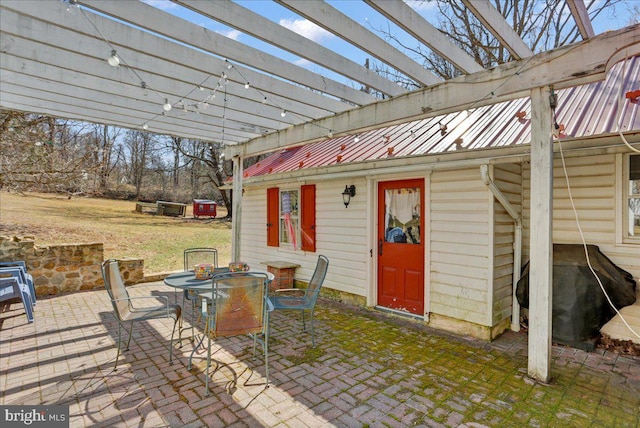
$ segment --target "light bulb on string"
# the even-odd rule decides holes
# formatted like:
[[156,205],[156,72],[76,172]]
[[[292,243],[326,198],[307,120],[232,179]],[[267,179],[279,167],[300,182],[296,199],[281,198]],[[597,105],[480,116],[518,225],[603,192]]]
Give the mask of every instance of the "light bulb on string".
[[247,89],[251,88],[250,87],[250,83],[248,82],[247,82],[244,84],[244,88]]
[[165,101],[163,105],[163,109],[165,112],[169,112],[172,108],[172,106],[169,102],[167,98],[165,98]]
[[148,129],[148,124],[146,123],[144,123],[142,127],[145,131],[146,130]]
[[263,104],[266,104],[267,102],[267,97],[265,96],[262,101]]
[[79,5],[78,5],[76,0],[67,0],[66,2],[67,4],[66,11],[71,14],[75,14],[76,9],[79,9]]
[[283,116],[283,119],[286,115],[286,110],[282,110],[280,114],[282,118]]
[[360,139],[358,135],[356,133],[356,136],[354,138],[354,142],[357,143],[361,140]]
[[112,49],[111,51],[111,55],[107,60],[110,66],[116,67],[120,64],[120,60],[115,49]]
[[204,91],[204,87],[203,87],[200,85],[198,85],[198,89],[201,91]]
[[327,137],[329,138],[333,138],[333,134],[332,130],[329,130],[328,134],[327,132]]

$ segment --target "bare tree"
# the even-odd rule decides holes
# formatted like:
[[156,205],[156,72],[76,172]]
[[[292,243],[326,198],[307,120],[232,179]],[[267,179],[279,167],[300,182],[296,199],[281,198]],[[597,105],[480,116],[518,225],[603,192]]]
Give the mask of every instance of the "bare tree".
[[18,191],[33,189],[44,191],[65,191],[72,194],[85,192],[88,176],[98,168],[94,160],[93,146],[84,137],[85,126],[81,123],[39,115],[7,111],[1,111],[0,116],[0,151],[1,155],[0,184]]
[[[202,197],[207,192],[202,190],[210,186],[218,192],[220,197],[228,210],[228,215],[232,216],[231,209],[230,197],[227,191],[219,189],[231,173],[225,169],[222,154],[223,144],[219,143],[173,138],[172,143],[176,150],[184,160],[184,166],[179,169],[184,169],[188,175],[190,186],[192,190],[192,197]],[[176,168],[175,162],[173,167]]]
[[127,151],[127,170],[130,182],[135,186],[135,198],[140,197],[143,180],[147,167],[147,161],[152,143],[152,134],[136,130],[128,130],[124,141]]
[[[565,0],[491,0],[491,2],[534,53],[543,51],[578,41],[581,37],[570,13]],[[465,6],[462,1],[435,0],[439,11],[437,28],[486,69],[513,60],[511,54],[480,22]],[[418,43],[402,39],[388,27],[375,29],[388,40],[401,48],[435,74],[445,79],[453,78],[461,74],[453,65],[434,52]],[[419,85],[407,77],[386,65],[376,62],[371,68],[410,89],[417,89]],[[591,19],[606,11],[612,12],[612,6],[621,0],[588,0],[586,5]]]

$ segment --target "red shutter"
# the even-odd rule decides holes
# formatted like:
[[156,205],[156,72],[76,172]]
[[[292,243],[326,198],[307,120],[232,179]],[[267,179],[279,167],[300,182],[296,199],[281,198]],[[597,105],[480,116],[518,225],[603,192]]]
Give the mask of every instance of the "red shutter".
[[267,188],[267,246],[279,246],[279,188]]
[[316,235],[315,230],[316,224],[316,218],[315,185],[303,185],[301,188],[301,205],[302,209],[301,214],[301,230],[302,238],[301,249],[305,251],[316,252]]

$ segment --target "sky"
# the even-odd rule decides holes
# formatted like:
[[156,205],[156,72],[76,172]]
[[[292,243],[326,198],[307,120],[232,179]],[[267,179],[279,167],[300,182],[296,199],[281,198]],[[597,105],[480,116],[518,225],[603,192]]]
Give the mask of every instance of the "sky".
[[[238,4],[322,45],[362,65],[371,56],[282,6],[270,0],[235,0]],[[202,17],[167,0],[144,0],[145,2],[189,21],[278,57],[315,72],[340,81],[345,81],[340,76],[298,56],[282,50],[225,25]],[[412,39],[397,27],[360,0],[325,0],[331,5],[363,26],[379,33],[378,29],[387,28],[411,44],[415,45]],[[596,34],[609,30],[614,30],[630,25],[631,9],[640,5],[640,0],[622,0],[615,8],[602,14],[593,23]],[[437,9],[435,2],[427,0],[405,0],[411,7],[433,24],[437,23]]]

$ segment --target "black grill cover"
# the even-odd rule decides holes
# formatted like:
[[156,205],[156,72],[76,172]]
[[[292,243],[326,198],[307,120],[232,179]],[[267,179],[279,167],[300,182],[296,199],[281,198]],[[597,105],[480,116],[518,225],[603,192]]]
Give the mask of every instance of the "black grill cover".
[[[571,345],[598,337],[600,328],[614,316],[615,312],[608,303],[596,279],[587,264],[583,245],[553,244],[553,276],[552,339],[556,342]],[[588,253],[591,264],[612,302],[617,309],[633,304],[636,299],[636,283],[631,274],[618,267],[594,245],[587,245]],[[519,304],[525,308],[529,308],[529,263],[527,262],[517,286],[516,293]]]

